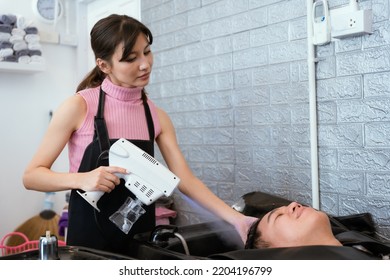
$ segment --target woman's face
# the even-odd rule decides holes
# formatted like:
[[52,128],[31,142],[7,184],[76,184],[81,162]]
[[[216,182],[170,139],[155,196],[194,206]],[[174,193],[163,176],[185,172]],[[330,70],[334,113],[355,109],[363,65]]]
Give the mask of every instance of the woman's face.
[[262,239],[270,244],[270,247],[285,247],[309,245],[318,242],[320,236],[324,233],[329,233],[330,225],[329,220],[326,214],[313,208],[303,206],[295,202],[293,202],[286,206],[280,207],[273,210],[268,213],[263,217],[258,226],[258,230],[260,230]]
[[110,63],[106,63],[102,69],[101,65],[100,67],[109,77],[114,84],[124,87],[144,87],[148,85],[153,63],[153,56],[150,45],[145,35],[141,33],[138,37],[131,53],[124,61],[120,61],[122,57],[124,45],[121,42],[117,47]]

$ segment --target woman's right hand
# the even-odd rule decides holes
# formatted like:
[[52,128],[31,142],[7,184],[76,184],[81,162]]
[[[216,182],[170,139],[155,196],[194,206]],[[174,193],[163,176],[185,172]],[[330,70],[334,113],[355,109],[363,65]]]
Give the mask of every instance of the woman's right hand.
[[89,172],[82,173],[78,173],[81,175],[80,182],[80,188],[84,191],[101,191],[109,193],[120,183],[120,174],[124,175],[128,173],[126,169],[120,167],[110,166],[101,166]]

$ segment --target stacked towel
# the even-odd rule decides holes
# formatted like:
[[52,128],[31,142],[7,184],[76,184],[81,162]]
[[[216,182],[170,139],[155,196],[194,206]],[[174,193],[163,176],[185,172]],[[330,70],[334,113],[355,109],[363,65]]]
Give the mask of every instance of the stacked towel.
[[35,43],[40,42],[40,36],[37,34],[28,34],[24,36],[24,40],[28,43]]
[[17,21],[17,16],[15,15],[9,14],[5,14],[7,15],[0,15],[0,22],[2,22],[2,23],[10,25],[15,26],[15,25]]
[[13,48],[13,44],[11,42],[7,41],[0,41],[0,49],[11,48]]
[[6,57],[11,56],[14,54],[14,50],[11,48],[3,48],[1,49],[0,50],[0,60],[5,60]]
[[28,44],[23,40],[21,41],[16,41],[13,43],[13,47],[14,51],[26,50],[28,48]]
[[0,14],[0,61],[16,62],[25,64],[32,63],[43,63],[44,61],[41,50],[40,39],[38,29],[34,26],[27,26],[24,17],[10,14]]
[[38,42],[34,43],[31,43],[27,44],[28,49],[31,50],[41,50],[41,44]]
[[29,50],[29,55],[32,56],[41,56],[42,54],[40,50]]
[[22,55],[24,56],[20,56],[19,55],[18,60],[19,63],[28,64],[31,62],[31,57],[27,55]]
[[39,55],[33,55],[31,56],[30,57],[30,64],[43,64],[45,61],[44,57]]
[[23,30],[25,30],[26,34],[38,34],[38,29],[35,27],[27,27]]
[[9,40],[11,36],[11,34],[9,33],[0,32],[0,42],[6,41],[10,41]]
[[3,61],[8,62],[18,62],[18,58],[14,55],[9,55],[4,57],[3,56]]
[[9,35],[12,31],[12,27],[13,28],[11,25],[7,24],[0,23],[0,32],[5,33],[9,33]]

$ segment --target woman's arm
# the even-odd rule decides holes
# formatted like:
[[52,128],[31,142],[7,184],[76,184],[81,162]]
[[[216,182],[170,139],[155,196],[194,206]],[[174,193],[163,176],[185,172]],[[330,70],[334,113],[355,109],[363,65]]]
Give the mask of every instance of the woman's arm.
[[180,191],[225,221],[233,225],[239,233],[245,243],[248,229],[255,219],[256,218],[244,216],[229,206],[212,192],[207,186],[192,173],[179,147],[177,142],[175,130],[169,116],[162,110],[158,108],[158,114],[162,130],[157,139],[157,143],[164,159],[167,164],[169,169],[180,178],[181,181],[179,187]]
[[112,173],[125,173],[126,169],[114,167],[100,167],[90,172],[84,173],[63,173],[51,171],[51,167],[62,151],[70,138],[73,132],[80,127],[85,117],[87,108],[84,99],[79,95],[74,95],[66,100],[58,109],[53,116],[46,133],[38,149],[25,171],[23,177],[23,182],[26,189],[48,192],[49,191],[59,191],[73,189],[82,189],[86,191],[98,190],[106,192],[110,192],[119,182],[119,178]]

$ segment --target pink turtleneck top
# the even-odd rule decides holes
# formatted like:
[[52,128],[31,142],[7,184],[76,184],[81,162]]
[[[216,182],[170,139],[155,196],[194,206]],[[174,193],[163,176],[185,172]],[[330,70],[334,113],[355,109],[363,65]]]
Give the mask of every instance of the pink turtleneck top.
[[[110,139],[125,138],[131,140],[149,140],[149,134],[143,105],[141,97],[141,92],[142,88],[126,88],[115,85],[106,77],[101,86],[103,90],[106,94],[105,98],[104,115]],[[69,167],[71,172],[77,172],[79,168],[86,147],[92,142],[94,133],[94,118],[96,114],[99,101],[99,95],[100,87],[96,87],[83,90],[78,92],[84,99],[87,105],[87,111],[86,116],[80,128],[73,133],[68,143]],[[156,105],[148,98],[148,103],[154,124],[155,132],[155,139],[160,134],[161,128],[157,113]]]

